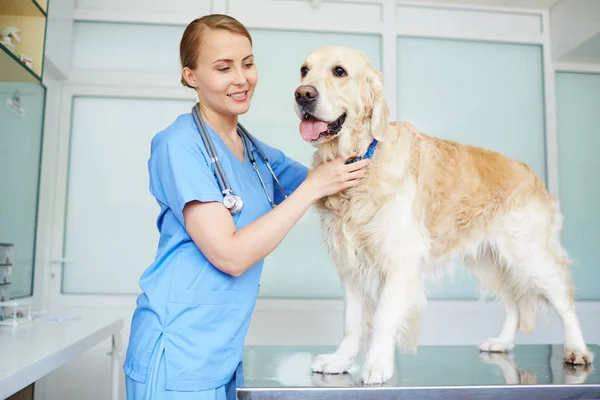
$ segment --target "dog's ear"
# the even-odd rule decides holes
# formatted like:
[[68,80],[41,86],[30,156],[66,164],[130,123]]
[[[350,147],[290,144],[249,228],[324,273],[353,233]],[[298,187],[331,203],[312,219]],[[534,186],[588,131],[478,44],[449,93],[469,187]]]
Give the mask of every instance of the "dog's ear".
[[370,96],[369,100],[367,100],[367,115],[370,116],[370,128],[372,136],[379,141],[383,141],[389,116],[389,112],[384,94],[382,76],[380,72],[371,68],[367,74],[366,81]]

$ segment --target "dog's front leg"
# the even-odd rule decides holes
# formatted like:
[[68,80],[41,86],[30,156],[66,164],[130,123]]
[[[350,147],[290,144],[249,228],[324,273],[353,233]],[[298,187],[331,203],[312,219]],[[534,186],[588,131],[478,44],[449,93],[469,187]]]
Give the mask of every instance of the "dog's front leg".
[[417,322],[418,318],[413,318],[415,313],[420,313],[426,303],[426,298],[422,282],[417,273],[418,267],[416,262],[405,262],[404,262],[387,270],[387,274],[373,319],[373,328],[369,350],[367,354],[361,378],[365,385],[380,384],[391,378],[394,372],[395,350],[395,337],[399,333],[419,328],[411,325],[412,320]]
[[347,371],[352,365],[359,351],[363,333],[364,318],[363,297],[358,289],[351,282],[344,282],[345,304],[345,331],[344,336],[337,349],[333,354],[321,354],[315,357],[311,367],[314,372],[337,374]]

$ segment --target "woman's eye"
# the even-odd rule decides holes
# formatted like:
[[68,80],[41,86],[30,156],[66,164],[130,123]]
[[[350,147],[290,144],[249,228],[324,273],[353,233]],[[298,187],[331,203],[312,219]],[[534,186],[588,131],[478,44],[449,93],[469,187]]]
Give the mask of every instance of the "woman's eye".
[[249,68],[253,66],[255,64],[251,63],[248,63],[244,65],[246,68]]
[[229,70],[231,68],[227,67],[225,67],[217,69],[221,72],[225,72]]
[[333,70],[334,75],[338,77],[342,77],[347,75],[346,71],[341,67],[340,66],[336,66]]

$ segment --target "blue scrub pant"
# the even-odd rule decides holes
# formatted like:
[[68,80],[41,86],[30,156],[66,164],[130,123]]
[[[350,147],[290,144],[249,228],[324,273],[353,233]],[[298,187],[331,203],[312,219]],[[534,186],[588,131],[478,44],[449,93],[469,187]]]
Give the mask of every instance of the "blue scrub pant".
[[138,382],[126,376],[126,386],[127,400],[232,400],[236,400],[236,375],[241,372],[239,368],[228,383],[217,388],[199,391],[173,391],[165,389],[166,377],[166,373],[164,355],[164,346],[162,338],[157,345],[151,359],[147,378],[145,383]]

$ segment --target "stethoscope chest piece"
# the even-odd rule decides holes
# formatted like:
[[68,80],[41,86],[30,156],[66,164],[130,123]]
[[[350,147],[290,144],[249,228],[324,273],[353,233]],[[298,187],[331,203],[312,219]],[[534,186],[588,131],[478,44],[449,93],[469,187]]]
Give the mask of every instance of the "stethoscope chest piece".
[[237,214],[242,209],[243,205],[243,201],[241,197],[237,195],[229,193],[224,195],[224,197],[222,201],[224,206],[229,210],[231,214]]

